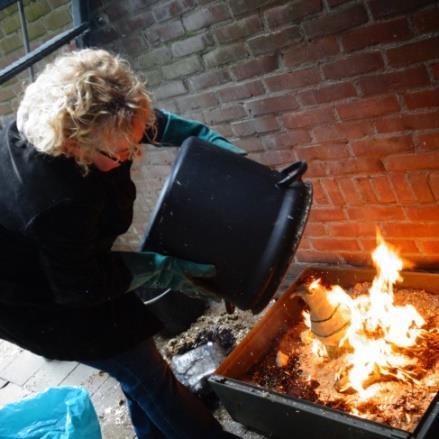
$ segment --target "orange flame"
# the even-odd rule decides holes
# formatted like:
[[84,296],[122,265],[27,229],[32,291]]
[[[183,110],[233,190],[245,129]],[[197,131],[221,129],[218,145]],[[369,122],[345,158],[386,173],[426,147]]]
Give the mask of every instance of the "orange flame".
[[[372,283],[368,295],[361,295],[356,298],[349,296],[339,285],[328,290],[328,300],[332,303],[342,304],[349,307],[352,316],[350,326],[343,337],[339,342],[339,347],[346,349],[343,370],[339,372],[338,390],[343,391],[352,390],[358,392],[361,399],[366,399],[373,395],[377,389],[370,384],[386,379],[416,382],[415,378],[410,373],[410,367],[416,363],[416,359],[407,357],[399,348],[407,348],[415,345],[417,338],[423,333],[422,326],[426,323],[412,305],[398,306],[394,304],[393,288],[395,283],[403,280],[399,274],[405,263],[398,255],[397,251],[384,241],[381,235],[377,232],[377,246],[372,255],[373,262],[377,270],[377,274]],[[323,344],[316,339],[314,343],[321,344],[319,348],[313,347],[313,352],[321,354]]]

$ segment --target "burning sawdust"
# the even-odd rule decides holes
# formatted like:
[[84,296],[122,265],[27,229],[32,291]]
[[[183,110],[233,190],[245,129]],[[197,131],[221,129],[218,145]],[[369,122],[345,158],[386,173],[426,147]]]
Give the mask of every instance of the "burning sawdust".
[[[393,427],[412,432],[439,389],[439,347],[435,337],[424,344],[420,343],[410,354],[416,356],[420,366],[416,383],[388,380],[367,386],[375,391],[372,397],[363,400],[358,392],[340,393],[337,389],[337,374],[333,372],[343,368],[345,359],[343,355],[333,358],[326,357],[317,359],[313,352],[311,343],[306,341],[309,335],[309,330],[302,321],[288,330],[275,344],[272,351],[248,373],[246,380],[256,383],[271,390],[287,394],[348,412],[376,422],[388,424]],[[394,304],[401,305],[413,304],[426,322],[425,329],[439,328],[439,295],[430,294],[422,290],[400,289],[395,292]],[[347,292],[355,298],[369,290],[370,283],[360,283]],[[285,362],[283,367],[279,366],[279,350]]]
[[411,263],[402,259],[395,248],[385,241],[377,230],[377,246],[371,256],[376,269],[376,274],[371,284],[358,284],[348,292],[339,285],[325,285],[322,279],[308,279],[295,292],[309,306],[309,310],[303,313],[304,321],[289,330],[281,339],[274,357],[275,363],[265,362],[262,369],[270,378],[256,371],[252,379],[259,383],[271,384],[274,389],[340,409],[353,414],[405,430],[412,431],[439,389],[439,295],[417,290],[400,289],[396,294],[395,283],[403,281],[400,271]]

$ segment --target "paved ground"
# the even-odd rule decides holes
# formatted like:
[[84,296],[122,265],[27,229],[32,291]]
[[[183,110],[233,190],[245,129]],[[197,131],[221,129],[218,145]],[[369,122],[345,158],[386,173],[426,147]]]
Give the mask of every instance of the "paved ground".
[[[30,352],[4,341],[0,341],[0,407],[8,403],[17,401],[54,386],[72,385],[85,387],[89,393],[99,418],[104,439],[131,439],[136,437],[130,423],[124,397],[117,382],[104,373],[90,367],[74,362],[64,362],[47,360]],[[242,438],[249,439],[264,438],[232,420],[224,409],[220,408],[215,414],[220,418],[225,428]]]

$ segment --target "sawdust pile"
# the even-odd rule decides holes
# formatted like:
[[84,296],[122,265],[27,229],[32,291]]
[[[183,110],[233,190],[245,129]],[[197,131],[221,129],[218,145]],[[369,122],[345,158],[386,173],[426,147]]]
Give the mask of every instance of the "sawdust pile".
[[[301,323],[291,328],[277,339],[271,351],[256,365],[248,373],[244,379],[274,391],[287,394],[357,415],[370,420],[404,430],[412,432],[429,405],[439,390],[439,334],[419,344],[411,354],[419,358],[419,384],[414,384],[390,381],[377,384],[380,388],[377,394],[365,402],[360,402],[357,393],[341,394],[335,389],[336,375],[335,371],[339,370],[344,356],[334,359],[317,359],[310,349],[310,345],[302,342],[301,337],[308,329]],[[422,290],[400,289],[395,292],[395,305],[413,304],[426,322],[425,329],[439,328],[439,295],[430,294]],[[370,283],[362,283],[356,285],[349,293],[355,296],[367,293]],[[283,367],[277,366],[276,359],[279,351],[288,355],[287,364]]]

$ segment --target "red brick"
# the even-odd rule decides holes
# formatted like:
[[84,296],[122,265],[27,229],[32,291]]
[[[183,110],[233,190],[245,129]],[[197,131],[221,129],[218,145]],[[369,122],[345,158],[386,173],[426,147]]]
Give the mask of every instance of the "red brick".
[[222,4],[217,4],[219,5],[215,5],[196,9],[192,12],[182,17],[183,23],[186,30],[190,31],[195,31],[200,29],[230,18],[230,14],[226,5]]
[[351,0],[328,0],[328,3],[331,8],[333,8],[339,6],[339,5],[347,2]]
[[153,12],[155,17],[158,22],[161,22],[181,15],[186,10],[194,6],[194,2],[186,0],[185,2],[173,1],[164,5],[159,5],[153,8]]
[[338,187],[337,182],[335,178],[329,177],[331,178],[323,178],[320,180],[322,185],[330,200],[333,205],[345,205],[344,200]]
[[215,124],[239,119],[245,117],[246,113],[242,106],[238,105],[228,107],[220,108],[214,109],[216,110],[211,110],[204,112],[205,119],[208,124]]
[[246,82],[248,83],[230,86],[226,86],[218,91],[218,95],[221,101],[221,102],[225,103],[246,98],[249,98],[263,94],[264,94],[265,90],[263,85],[261,81],[257,80],[256,81]]
[[328,36],[312,41],[302,41],[299,43],[294,45],[284,52],[283,56],[285,65],[288,67],[299,65],[305,63],[314,63],[325,59],[339,53],[339,48],[336,36]]
[[369,253],[359,252],[352,253],[352,252],[348,253],[346,252],[340,252],[339,255],[343,264],[355,265],[363,267],[366,266],[371,266],[372,262],[371,257]]
[[404,90],[430,84],[430,80],[425,66],[419,66],[417,67],[397,72],[387,73],[370,76],[358,80],[358,84],[363,93],[364,96],[368,96],[376,94],[380,94],[396,90]]
[[391,182],[393,186],[394,191],[396,194],[400,203],[412,203],[416,201],[416,198],[414,194],[410,185],[409,185],[406,173],[389,173],[388,175]]
[[369,6],[374,18],[379,18],[386,17],[394,15],[402,14],[408,11],[420,8],[420,7],[433,2],[435,0],[411,0],[407,1],[395,0],[373,0],[369,2]]
[[383,175],[384,176],[378,176],[371,178],[371,183],[375,193],[378,202],[383,203],[391,203],[396,201],[396,198],[389,180],[387,176]]
[[300,0],[293,5],[289,2],[285,5],[275,7],[264,12],[264,15],[271,30],[272,29],[276,29],[280,26],[288,24],[292,22],[298,21],[307,16],[320,11],[322,8],[322,0]]
[[296,100],[293,96],[283,95],[281,96],[264,98],[248,102],[245,105],[246,109],[254,116],[257,116],[270,113],[277,113],[289,110],[294,110],[298,108],[298,104]]
[[289,163],[295,160],[294,157],[294,151],[285,150],[281,151],[265,151],[261,153],[261,162],[267,166],[275,166],[284,165],[285,163]]
[[329,202],[329,201],[328,197],[326,193],[323,189],[320,179],[313,179],[311,180],[313,187],[313,203],[318,206],[331,204]]
[[414,221],[433,221],[437,223],[439,216],[439,206],[435,205],[436,206],[416,207],[405,207],[405,211],[408,219]]
[[434,195],[436,200],[439,200],[439,173],[431,173],[429,177],[429,182],[431,190]]
[[439,236],[439,223],[435,223],[431,224],[427,223],[419,224],[413,222],[409,223],[384,223],[380,225],[380,229],[381,229],[385,237],[398,237],[419,238],[426,237]]
[[381,55],[378,51],[373,53],[352,55],[347,58],[328,64],[323,65],[322,70],[326,79],[338,79],[357,75],[381,69],[385,66]]
[[424,251],[423,254],[417,255],[410,255],[410,262],[412,262],[417,269],[422,269],[428,271],[437,271],[437,267],[439,266],[439,257],[432,255],[425,255]]
[[376,226],[374,223],[355,222],[356,223],[343,222],[345,223],[333,224],[328,224],[327,227],[329,236],[338,237],[356,237],[371,236],[375,236]]
[[426,151],[439,149],[439,133],[435,132],[436,133],[421,134],[416,136],[415,139],[416,149],[420,151]]
[[234,21],[230,24],[225,25],[215,29],[214,34],[218,40],[221,44],[233,42],[240,39],[253,35],[259,32],[263,29],[263,25],[261,20],[258,15],[252,15],[254,16],[247,17],[241,20]]
[[[419,252],[418,248],[416,244],[413,240],[388,238],[386,236],[386,242],[395,248],[398,254],[402,256],[406,254],[417,253]],[[376,245],[376,240],[367,240],[365,239],[360,241],[364,249],[368,251],[372,251],[376,248],[377,244]]]
[[356,207],[348,208],[347,211],[349,219],[359,221],[374,221],[397,220],[404,220],[405,218],[403,209],[400,207],[392,207],[372,206],[370,207]]
[[356,90],[351,83],[344,83],[340,84],[336,84],[327,86],[314,90],[307,91],[298,95],[298,97],[302,105],[312,105],[340,100],[355,96],[357,96]]
[[147,35],[154,34],[158,35],[161,41],[165,42],[181,37],[185,34],[185,31],[182,24],[180,20],[175,20],[172,22],[167,22],[155,27],[151,27],[147,32]]
[[256,134],[256,130],[254,125],[253,120],[241,120],[243,121],[233,122],[231,125],[234,136],[235,135],[238,137],[245,137]]
[[218,70],[220,71],[211,71],[197,75],[192,76],[189,78],[189,82],[192,88],[196,90],[200,90],[225,83],[231,80],[231,79],[227,71]]
[[303,27],[307,36],[312,39],[320,36],[337,33],[355,27],[368,21],[367,13],[363,6],[364,5],[355,5],[341,11],[330,14],[321,15],[318,19],[306,21],[303,25]]
[[411,185],[412,189],[416,196],[417,200],[421,203],[426,203],[433,202],[435,199],[431,190],[428,183],[429,175],[425,173],[408,174],[408,179]]
[[402,66],[439,57],[439,37],[433,38],[431,37],[424,40],[396,48],[387,50],[387,55],[390,65],[394,67]]
[[205,108],[212,107],[218,105],[218,100],[213,92],[202,93],[202,94],[186,96],[185,97],[177,98],[177,104],[180,109],[180,111],[184,112],[200,108]]
[[277,133],[270,134],[270,135],[263,138],[263,142],[264,146],[268,149],[282,149],[289,148],[292,146],[302,144],[308,144],[311,140],[307,130],[288,130],[287,132]]
[[[314,177],[318,177],[327,175],[327,162],[323,161],[314,160],[314,161],[308,163],[308,169],[307,174],[308,178]],[[300,159],[299,155],[297,158]]]
[[357,190],[360,194],[365,204],[376,203],[377,203],[377,198],[375,193],[373,189],[369,178],[367,177],[356,177],[354,180]]
[[434,112],[402,115],[379,119],[376,122],[376,128],[379,133],[383,133],[410,130],[439,128],[439,110]]
[[313,208],[310,212],[309,220],[312,222],[317,222],[338,221],[342,221],[346,219],[343,209],[339,208]]
[[434,8],[423,10],[418,12],[414,15],[413,20],[415,26],[418,31],[423,32],[436,32],[439,28],[439,8]]
[[384,170],[383,164],[380,160],[373,158],[366,157],[364,158],[356,158],[348,159],[341,161],[331,161],[327,163],[327,170],[330,175],[355,174],[359,173],[380,172]]
[[384,23],[375,23],[365,26],[360,27],[351,31],[344,33],[341,38],[343,46],[346,52],[349,52],[378,44],[383,44],[408,39],[412,34],[405,18],[400,18]]
[[254,153],[264,151],[264,148],[259,138],[253,137],[251,138],[239,139],[235,142],[238,146],[251,153]]
[[314,249],[322,251],[356,251],[361,250],[356,239],[335,239],[316,238],[311,240]]
[[272,32],[257,36],[246,40],[248,46],[253,55],[258,55],[268,53],[272,53],[279,49],[288,45],[293,41],[301,38],[300,30],[299,26],[292,26],[277,32]]
[[309,250],[297,250],[295,260],[299,262],[316,263],[339,263],[343,262],[340,256],[333,251],[326,252],[322,252]]
[[276,55],[266,55],[238,64],[230,69],[235,78],[238,80],[246,79],[257,76],[258,77],[271,72],[278,68],[278,59]]
[[308,146],[297,146],[296,151],[299,158],[305,160],[309,161],[316,160],[329,160],[337,158],[342,159],[350,156],[348,145],[342,144],[327,143],[327,144],[314,145]]
[[268,2],[266,1],[268,0],[241,0],[237,1],[233,1],[230,3],[230,7],[234,15],[235,16],[236,16],[250,12],[255,11]]
[[428,90],[417,92],[410,93],[405,95],[405,101],[408,109],[415,109],[425,107],[439,107],[439,87],[438,89]]
[[229,138],[233,136],[233,132],[230,124],[228,123],[224,123],[226,124],[223,124],[211,126],[211,128],[219,133],[224,137]]
[[319,83],[321,79],[320,74],[318,68],[313,67],[302,70],[288,73],[279,74],[265,79],[265,82],[270,92],[274,92],[279,91],[298,88]]
[[439,240],[427,240],[429,241],[425,241],[422,243],[424,251],[429,254],[439,254]]
[[305,235],[310,236],[316,237],[317,236],[325,236],[327,235],[324,224],[318,223],[307,222],[304,233]]
[[257,133],[263,133],[271,131],[274,131],[279,129],[279,124],[277,121],[276,117],[272,115],[261,117],[252,119]]
[[437,80],[439,79],[439,63],[435,63],[435,64],[430,65],[432,73],[434,78]]
[[225,65],[242,59],[248,56],[247,50],[245,46],[239,43],[229,45],[225,46],[221,46],[207,53],[203,57],[205,63],[208,68],[212,68]]
[[315,127],[313,133],[315,140],[319,142],[323,141],[338,140],[348,140],[363,137],[367,135],[371,135],[374,131],[374,127],[370,121],[355,121],[353,122],[348,122]]
[[386,96],[384,97],[364,99],[355,102],[337,105],[336,109],[341,119],[345,120],[360,119],[375,117],[390,113],[396,112],[400,110],[399,104],[397,98],[394,96]]
[[334,113],[332,109],[316,109],[302,112],[288,113],[283,116],[284,125],[288,128],[296,128],[305,127],[328,123],[335,122],[335,118]]
[[413,144],[410,136],[400,136],[402,137],[378,138],[355,141],[351,143],[353,153],[357,156],[364,156],[381,157],[400,152],[404,152],[413,150]]
[[419,152],[415,154],[407,154],[395,155],[388,157],[383,160],[385,167],[388,171],[418,170],[429,169],[439,169],[439,151],[434,151],[432,152]]
[[248,136],[257,133],[264,133],[270,131],[274,131],[279,129],[279,125],[276,118],[273,116],[267,116],[263,117],[257,118],[250,120],[240,121],[232,124],[233,130],[236,136]]
[[341,192],[347,204],[352,205],[363,205],[363,200],[354,182],[351,178],[345,178],[338,178],[338,183]]
[[299,248],[302,250],[307,250],[311,249],[311,243],[309,239],[306,238],[308,237],[302,237],[300,241]]

